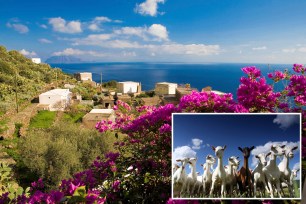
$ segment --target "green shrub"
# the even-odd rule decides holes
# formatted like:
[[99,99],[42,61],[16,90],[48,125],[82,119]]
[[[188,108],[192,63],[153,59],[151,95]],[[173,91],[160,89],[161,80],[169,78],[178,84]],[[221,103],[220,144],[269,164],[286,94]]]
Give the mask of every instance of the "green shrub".
[[48,188],[56,187],[61,180],[65,178],[70,178],[75,173],[83,170],[89,167],[94,159],[98,156],[101,155],[112,148],[109,144],[113,144],[114,140],[109,138],[115,138],[106,134],[102,135],[97,131],[93,129],[92,130],[81,128],[76,124],[59,121],[51,127],[43,130],[41,129],[33,129],[29,131],[26,137],[20,139],[18,146],[23,161],[26,166],[39,177],[44,179]]

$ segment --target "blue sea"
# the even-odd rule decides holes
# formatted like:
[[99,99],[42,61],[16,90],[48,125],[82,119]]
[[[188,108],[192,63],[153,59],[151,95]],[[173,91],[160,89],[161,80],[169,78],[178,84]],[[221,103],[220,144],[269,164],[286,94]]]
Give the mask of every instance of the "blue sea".
[[61,68],[64,72],[72,74],[78,72],[93,72],[93,81],[100,82],[100,75],[102,71],[102,81],[105,82],[110,80],[123,81],[132,81],[141,82],[142,86],[142,90],[153,90],[156,82],[169,82],[181,84],[190,83],[192,88],[196,88],[199,90],[207,86],[211,86],[215,90],[233,94],[235,98],[240,78],[245,75],[240,69],[246,66],[255,66],[260,69],[267,79],[267,73],[277,70],[292,69],[292,65],[278,64],[251,64],[223,63],[199,64],[167,63],[81,63],[79,64],[51,64],[51,66]]

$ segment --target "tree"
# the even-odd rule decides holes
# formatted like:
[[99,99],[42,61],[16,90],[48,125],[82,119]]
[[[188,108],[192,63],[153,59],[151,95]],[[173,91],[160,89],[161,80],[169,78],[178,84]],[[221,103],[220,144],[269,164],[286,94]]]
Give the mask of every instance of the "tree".
[[75,173],[89,167],[94,159],[109,149],[106,145],[110,142],[105,140],[109,137],[105,133],[105,137],[100,135],[97,131],[80,128],[78,125],[70,123],[64,123],[60,121],[50,128],[46,130],[38,129],[34,129],[28,132],[27,136],[21,139],[18,146],[20,150],[21,156],[24,163],[31,171],[36,173],[41,178],[45,179],[47,188],[56,187],[61,180],[65,178],[70,178]]

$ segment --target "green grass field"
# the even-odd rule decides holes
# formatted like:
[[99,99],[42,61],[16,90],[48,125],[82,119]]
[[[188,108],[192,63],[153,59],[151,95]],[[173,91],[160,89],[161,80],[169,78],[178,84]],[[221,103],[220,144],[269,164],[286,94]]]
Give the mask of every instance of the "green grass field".
[[38,112],[38,114],[31,119],[29,128],[50,128],[53,123],[56,117],[56,112],[46,111],[45,110],[43,111]]

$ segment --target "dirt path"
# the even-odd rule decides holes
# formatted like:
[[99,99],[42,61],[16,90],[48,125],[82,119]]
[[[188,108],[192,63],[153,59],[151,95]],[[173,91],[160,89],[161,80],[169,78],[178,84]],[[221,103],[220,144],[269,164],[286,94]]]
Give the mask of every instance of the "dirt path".
[[34,104],[31,104],[19,112],[12,115],[11,118],[8,118],[9,122],[7,124],[8,129],[5,133],[3,137],[8,138],[12,137],[15,131],[15,123],[21,123],[22,125],[21,131],[20,129],[21,136],[25,136],[26,131],[29,125],[30,120],[37,112],[37,103],[32,103]]

